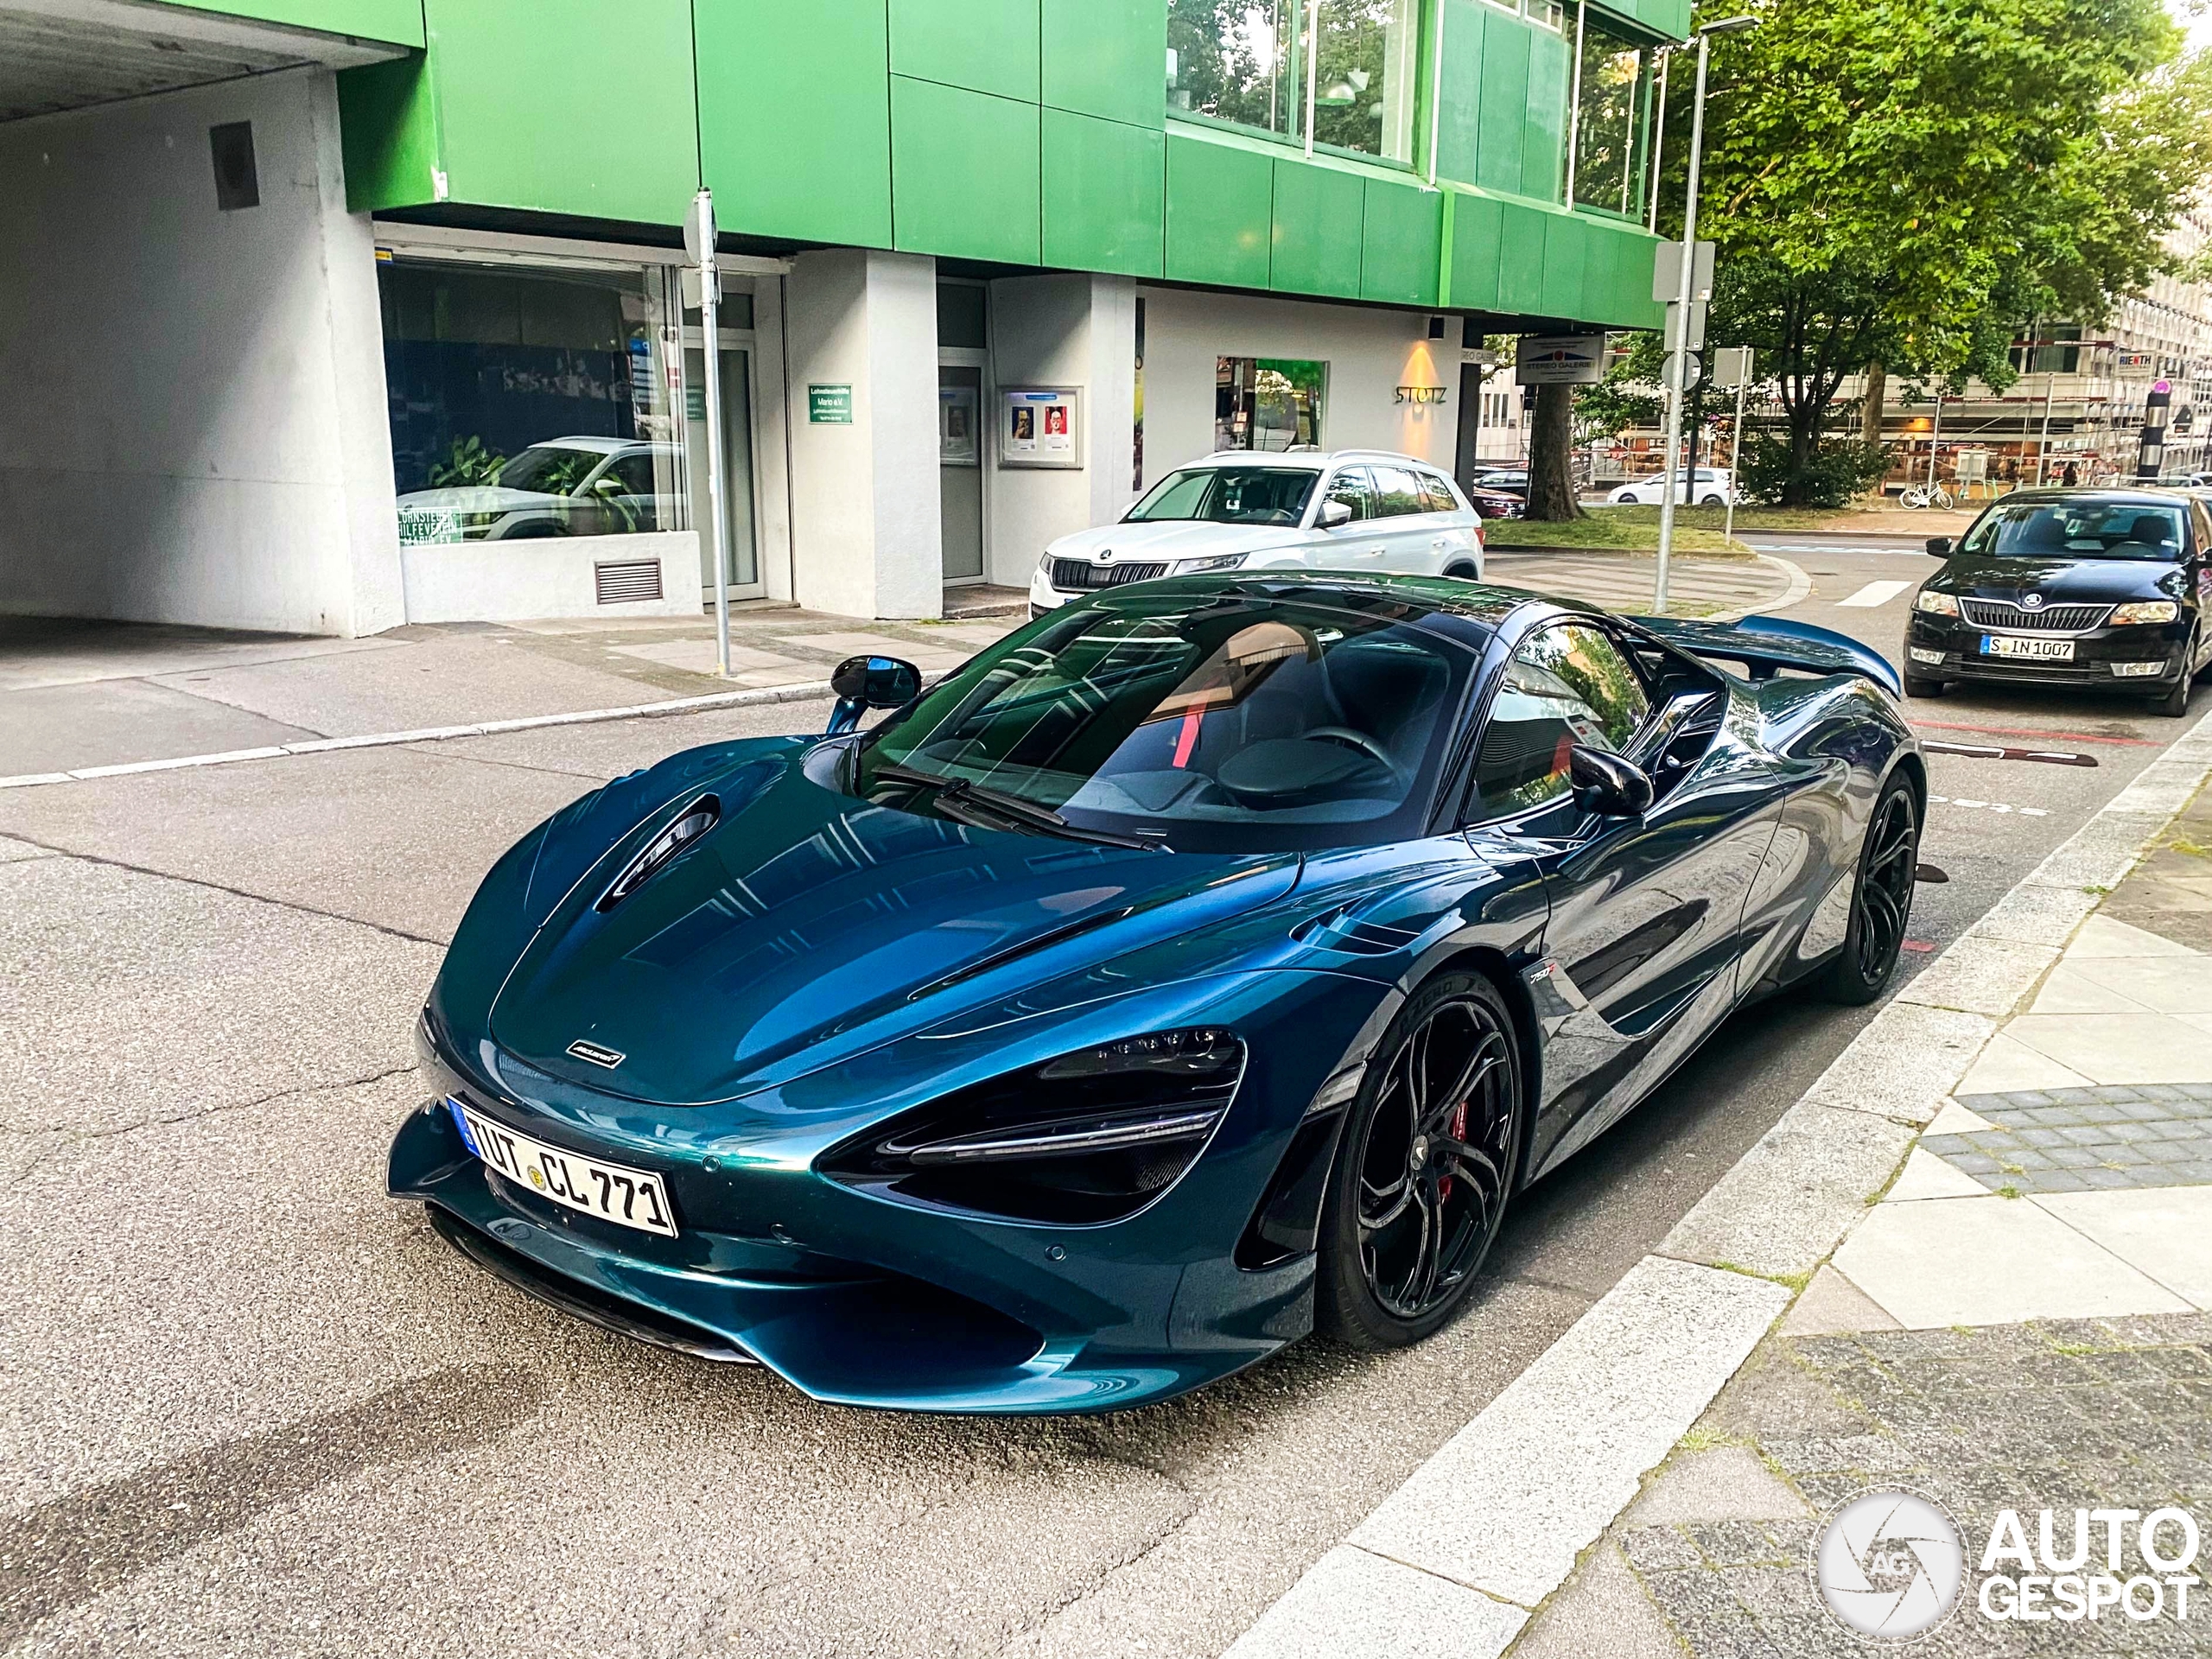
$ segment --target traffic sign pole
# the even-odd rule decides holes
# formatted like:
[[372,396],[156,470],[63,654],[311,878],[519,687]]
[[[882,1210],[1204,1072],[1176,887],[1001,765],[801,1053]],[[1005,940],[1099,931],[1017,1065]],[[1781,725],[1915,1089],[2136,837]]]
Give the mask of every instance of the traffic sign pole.
[[1675,372],[1668,377],[1665,461],[1655,588],[1655,614],[1664,616],[1668,605],[1668,589],[1675,508],[1675,471],[1681,437],[1684,392],[1681,366],[1689,357],[1688,341],[1697,255],[1696,230],[1699,178],[1710,35],[1700,33],[1685,214],[1676,299],[1682,321],[1681,346],[1675,360]]

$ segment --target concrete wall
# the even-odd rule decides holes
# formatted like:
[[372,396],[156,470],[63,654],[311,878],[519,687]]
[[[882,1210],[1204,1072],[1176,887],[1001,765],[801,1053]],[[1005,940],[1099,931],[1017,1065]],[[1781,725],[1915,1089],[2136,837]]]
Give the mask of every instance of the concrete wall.
[[[550,618],[608,618],[657,616],[698,618],[703,606],[699,531],[538,538],[511,542],[413,544],[402,549],[406,618],[411,623],[477,620],[503,621]],[[601,605],[597,601],[595,564],[650,559],[660,562],[664,596],[661,600]]]
[[[938,472],[935,261],[920,256],[842,249],[799,255],[785,287],[794,594],[800,605],[855,617],[931,618],[941,614],[943,593]],[[817,384],[851,387],[850,424],[812,422],[808,386]]]
[[[1319,439],[1324,448],[1380,448],[1413,454],[1451,469],[1456,444],[1459,322],[1453,319],[1443,340],[1427,339],[1430,314],[1196,291],[1139,288],[1146,318],[1144,484],[1147,486],[1165,474],[1214,448],[1216,359],[1227,356],[1320,360],[1329,364]],[[1399,385],[1444,385],[1452,389],[1442,404],[1395,403]]]
[[[302,69],[0,127],[0,170],[8,205],[0,226],[0,610],[345,635],[369,634],[404,621],[373,255],[368,219],[346,213],[334,80],[327,70]],[[226,213],[217,209],[208,129],[239,120],[252,123],[260,206]]]
[[1059,537],[1117,518],[1135,497],[1132,484],[1135,284],[1122,277],[1068,275],[1001,280],[990,284],[991,378],[997,388],[1046,385],[1078,387],[1082,393],[1080,446],[1084,465],[1078,470],[1001,467],[995,463],[995,409],[984,411],[989,479],[987,580],[1026,587],[1046,544]]

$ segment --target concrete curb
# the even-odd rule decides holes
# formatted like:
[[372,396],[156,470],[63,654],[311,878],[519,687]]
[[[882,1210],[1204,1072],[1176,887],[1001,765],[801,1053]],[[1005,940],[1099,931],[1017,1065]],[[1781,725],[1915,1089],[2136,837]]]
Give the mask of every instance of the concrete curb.
[[1450,1653],[1463,1659],[1495,1659],[1613,1521],[1860,1218],[2003,1020],[2030,995],[2080,925],[2212,774],[2212,715],[2198,721],[1884,1007],[1798,1102],[1601,1300],[1277,1601],[1229,1649],[1229,1659],[1381,1658]]
[[327,738],[257,748],[0,778],[0,790],[26,787],[356,749],[399,746],[566,726],[696,713],[708,710],[811,700],[833,695],[827,680],[670,700],[654,703],[344,737]]

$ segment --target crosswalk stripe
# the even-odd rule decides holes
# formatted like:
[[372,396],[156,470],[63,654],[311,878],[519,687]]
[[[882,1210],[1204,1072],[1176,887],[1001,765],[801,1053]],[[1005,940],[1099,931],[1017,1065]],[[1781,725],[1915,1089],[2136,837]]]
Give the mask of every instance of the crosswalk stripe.
[[1890,602],[1913,585],[1910,581],[1890,580],[1868,583],[1849,596],[1835,602],[1839,607],[1875,608]]

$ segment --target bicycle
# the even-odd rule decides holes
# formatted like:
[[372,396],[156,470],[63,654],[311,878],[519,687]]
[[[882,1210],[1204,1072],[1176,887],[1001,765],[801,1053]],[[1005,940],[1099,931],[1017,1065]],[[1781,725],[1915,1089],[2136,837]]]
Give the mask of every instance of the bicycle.
[[1930,509],[1948,510],[1956,505],[1955,498],[1938,482],[1925,486],[1907,486],[1901,492],[1899,499],[1902,507],[1913,510]]

